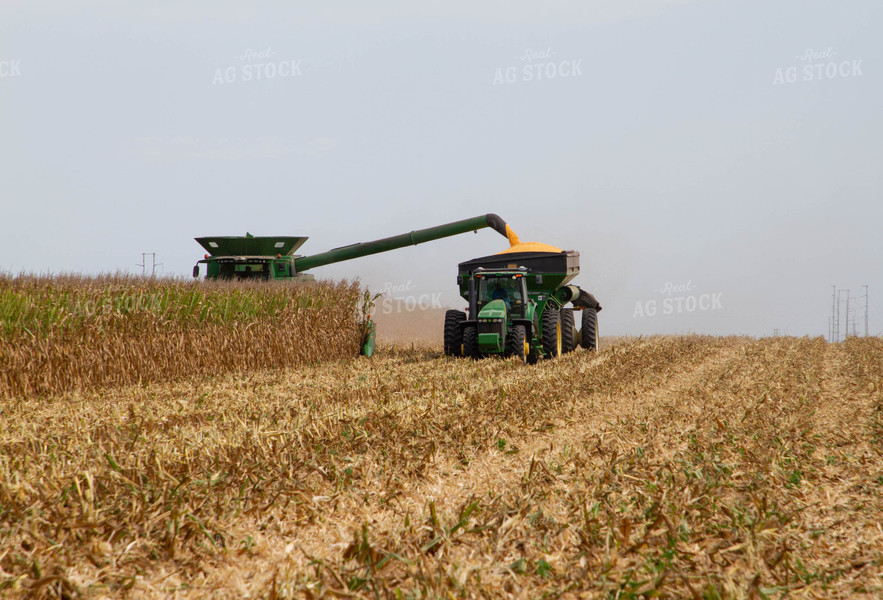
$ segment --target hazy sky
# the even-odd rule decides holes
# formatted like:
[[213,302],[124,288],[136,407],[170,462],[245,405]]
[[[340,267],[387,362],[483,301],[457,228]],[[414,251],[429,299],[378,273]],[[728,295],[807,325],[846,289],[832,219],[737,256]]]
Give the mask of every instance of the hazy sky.
[[[576,281],[601,301],[600,328],[603,335],[679,332],[826,335],[834,285],[850,291],[858,331],[864,330],[863,286],[870,285],[870,333],[883,332],[883,174],[883,6],[880,2],[603,0],[591,2],[357,2],[275,3],[4,0],[0,5],[0,270],[7,272],[140,272],[141,252],[156,252],[164,274],[187,275],[203,251],[192,238],[205,235],[308,235],[304,255],[495,211],[525,239],[580,250],[582,271]],[[461,307],[455,283],[456,263],[506,248],[504,239],[488,230],[314,270],[319,277],[360,279],[374,289],[395,287],[393,311],[431,302]]]

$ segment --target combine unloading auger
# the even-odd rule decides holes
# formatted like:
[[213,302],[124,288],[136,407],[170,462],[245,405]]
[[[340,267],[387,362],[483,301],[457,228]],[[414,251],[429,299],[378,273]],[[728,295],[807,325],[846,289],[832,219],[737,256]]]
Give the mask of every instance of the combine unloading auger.
[[488,214],[476,217],[372,241],[353,244],[310,256],[295,256],[294,254],[309,238],[305,236],[294,237],[288,236],[250,236],[203,237],[195,239],[208,253],[194,268],[194,277],[199,277],[199,263],[205,263],[207,267],[206,279],[300,279],[313,277],[301,275],[306,271],[318,267],[423,243],[485,228],[491,228],[506,237],[508,226],[497,214]]

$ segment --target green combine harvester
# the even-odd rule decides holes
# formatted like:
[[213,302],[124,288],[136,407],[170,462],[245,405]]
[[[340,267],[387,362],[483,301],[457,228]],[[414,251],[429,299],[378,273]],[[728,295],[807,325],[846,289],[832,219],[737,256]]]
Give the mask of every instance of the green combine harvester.
[[313,280],[313,275],[303,273],[314,268],[469,232],[489,227],[506,237],[507,225],[500,217],[493,213],[373,241],[353,244],[310,256],[302,256],[293,254],[310,238],[303,236],[298,237],[282,236],[231,236],[194,238],[208,253],[194,266],[193,275],[196,279],[200,274],[200,264],[206,264],[206,279]]
[[[496,213],[476,217],[373,241],[353,244],[310,256],[294,255],[309,237],[302,236],[223,236],[194,238],[207,252],[192,269],[194,278],[200,277],[200,264],[206,264],[206,280],[267,280],[298,281],[313,280],[313,275],[305,272],[314,268],[486,228],[491,228],[507,238],[511,247],[502,253],[461,263],[458,278],[461,294],[469,304],[469,319],[464,311],[447,311],[444,329],[445,353],[449,355],[479,357],[494,354],[518,356],[526,362],[534,362],[540,357],[552,358],[572,350],[580,343],[587,349],[597,349],[597,312],[601,307],[592,295],[568,284],[579,272],[579,252],[562,250],[541,244],[522,244],[508,225]],[[369,321],[363,351],[367,356],[374,352],[374,324]],[[583,310],[582,332],[577,332],[574,326],[573,310]]]

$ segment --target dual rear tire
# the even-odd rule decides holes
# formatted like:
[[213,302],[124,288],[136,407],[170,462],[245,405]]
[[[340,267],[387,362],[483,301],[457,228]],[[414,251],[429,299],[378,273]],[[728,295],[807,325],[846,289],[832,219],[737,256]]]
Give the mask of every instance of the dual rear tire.
[[582,324],[580,344],[583,348],[592,351],[598,350],[598,335],[597,312],[596,308],[585,308],[582,312]]
[[464,329],[463,324],[466,320],[466,316],[465,312],[457,310],[448,310],[445,315],[444,332],[444,352],[446,356],[450,356],[459,357],[463,356],[464,336]]
[[574,308],[562,308],[559,312],[547,311],[543,316],[543,350],[551,358],[555,358],[565,353],[569,353],[579,346],[590,351],[597,351],[599,344],[597,313],[597,308],[583,308],[581,319],[581,331],[577,332],[575,327]]
[[542,316],[542,345],[544,353],[548,358],[559,358],[563,353],[564,344],[561,320],[561,313],[557,310],[545,310]]
[[573,314],[573,308],[561,308],[560,315],[562,334],[562,345],[563,353],[568,353],[574,350],[577,346],[577,340],[574,315]]

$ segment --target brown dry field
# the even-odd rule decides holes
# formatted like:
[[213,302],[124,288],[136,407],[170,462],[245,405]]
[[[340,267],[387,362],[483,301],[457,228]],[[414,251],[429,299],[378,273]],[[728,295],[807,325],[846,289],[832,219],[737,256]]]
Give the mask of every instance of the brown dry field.
[[883,340],[851,339],[837,345],[811,338],[723,338],[688,336],[623,340],[528,367],[511,360],[474,361],[441,357],[438,349],[381,347],[375,357],[46,399],[0,400],[0,597],[255,598],[541,598],[764,598],[879,598],[883,593]]
[[378,338],[384,345],[430,348],[442,346],[442,334],[446,309],[434,309],[384,313],[381,306],[372,316],[375,323]]

